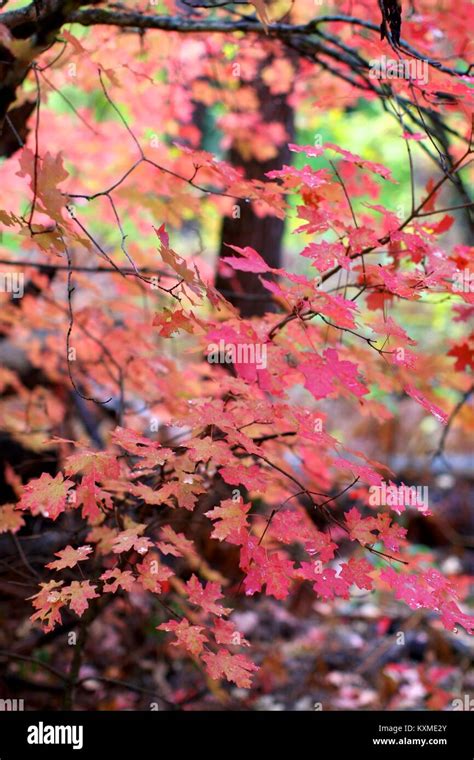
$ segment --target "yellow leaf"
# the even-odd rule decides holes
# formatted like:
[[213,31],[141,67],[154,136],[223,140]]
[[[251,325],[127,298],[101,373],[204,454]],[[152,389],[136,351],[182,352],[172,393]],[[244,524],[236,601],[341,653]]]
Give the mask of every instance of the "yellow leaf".
[[264,27],[266,32],[268,33],[268,26],[270,23],[270,19],[268,15],[266,6],[264,0],[251,0],[251,4],[255,7],[257,16],[261,22]]

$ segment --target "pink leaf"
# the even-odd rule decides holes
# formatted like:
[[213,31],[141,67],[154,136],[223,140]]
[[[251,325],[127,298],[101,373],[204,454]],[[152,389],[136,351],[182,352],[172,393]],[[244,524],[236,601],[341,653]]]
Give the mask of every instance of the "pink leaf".
[[80,561],[87,560],[89,555],[92,551],[92,547],[85,545],[75,549],[70,545],[54,555],[61,558],[46,565],[47,568],[59,570],[67,567],[72,568]]
[[240,688],[251,688],[251,673],[258,670],[256,665],[243,655],[239,654],[233,655],[227,650],[222,648],[215,654],[210,652],[203,655],[202,658],[206,664],[208,673],[212,679],[217,680],[223,677],[234,683]]

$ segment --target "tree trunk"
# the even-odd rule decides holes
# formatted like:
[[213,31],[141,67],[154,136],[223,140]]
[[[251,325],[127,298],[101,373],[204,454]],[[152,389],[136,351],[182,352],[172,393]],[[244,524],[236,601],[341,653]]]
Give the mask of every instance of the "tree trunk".
[[[249,246],[255,249],[271,267],[281,267],[284,221],[273,216],[258,217],[254,212],[252,203],[240,202],[240,218],[223,217],[219,258],[233,254],[226,244],[242,247]],[[293,141],[294,129],[293,112],[287,101],[287,94],[273,95],[260,77],[255,89],[260,102],[260,112],[265,123],[280,122],[285,128],[288,138],[280,148],[274,158],[261,162],[255,159],[245,160],[236,147],[231,148],[228,159],[231,164],[243,168],[247,179],[266,180],[266,172],[277,169],[290,162],[290,152],[286,143]],[[273,309],[271,294],[264,288],[257,274],[245,272],[233,272],[231,277],[223,276],[217,263],[216,288],[234,305],[240,310],[241,315],[245,317],[261,315]],[[262,68],[269,64],[268,59],[263,63]]]

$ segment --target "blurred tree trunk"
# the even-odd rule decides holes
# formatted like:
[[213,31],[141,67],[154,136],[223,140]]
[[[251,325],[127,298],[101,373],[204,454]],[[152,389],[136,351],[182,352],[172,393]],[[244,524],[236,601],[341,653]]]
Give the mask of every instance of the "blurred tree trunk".
[[[281,267],[284,221],[273,216],[259,217],[255,214],[251,203],[240,202],[240,218],[223,217],[219,258],[233,254],[226,244],[230,244],[242,247],[249,246],[255,249],[271,267]],[[228,161],[234,166],[243,168],[247,179],[266,180],[266,173],[290,163],[290,152],[286,144],[293,141],[294,131],[293,109],[287,104],[287,94],[273,95],[260,77],[255,87],[260,104],[260,113],[265,123],[278,122],[284,126],[287,134],[287,139],[272,159],[259,161],[254,158],[246,160],[234,145],[229,152]],[[256,274],[244,272],[233,272],[231,277],[225,277],[219,272],[219,260],[216,278],[216,286],[230,302],[238,308],[244,317],[261,315],[273,309],[271,294],[264,288]],[[268,58],[262,65],[261,70],[270,63]]]

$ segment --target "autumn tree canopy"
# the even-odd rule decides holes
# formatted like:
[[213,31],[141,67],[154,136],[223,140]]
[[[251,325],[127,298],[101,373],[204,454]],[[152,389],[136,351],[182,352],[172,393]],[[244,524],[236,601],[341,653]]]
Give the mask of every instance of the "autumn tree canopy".
[[[8,663],[43,646],[53,646],[53,662],[65,675],[65,706],[72,707],[84,682],[89,631],[94,622],[142,613],[168,661],[189,658],[197,683],[229,682],[243,689],[259,688],[265,671],[259,652],[237,627],[233,612],[265,595],[285,606],[306,588],[317,601],[334,605],[361,592],[376,599],[388,594],[450,630],[474,631],[468,574],[443,572],[435,557],[412,546],[407,537],[410,514],[428,518],[433,506],[425,497],[426,477],[408,484],[390,462],[384,444],[368,445],[401,419],[419,443],[425,462],[446,465],[451,438],[472,432],[474,276],[472,177],[473,139],[472,2],[421,0],[401,5],[396,0],[233,2],[182,0],[121,3],[40,0],[0,3],[0,214],[2,479],[3,594],[21,601],[25,642],[7,633],[0,647]],[[71,631],[77,635],[72,648],[50,645]]]

